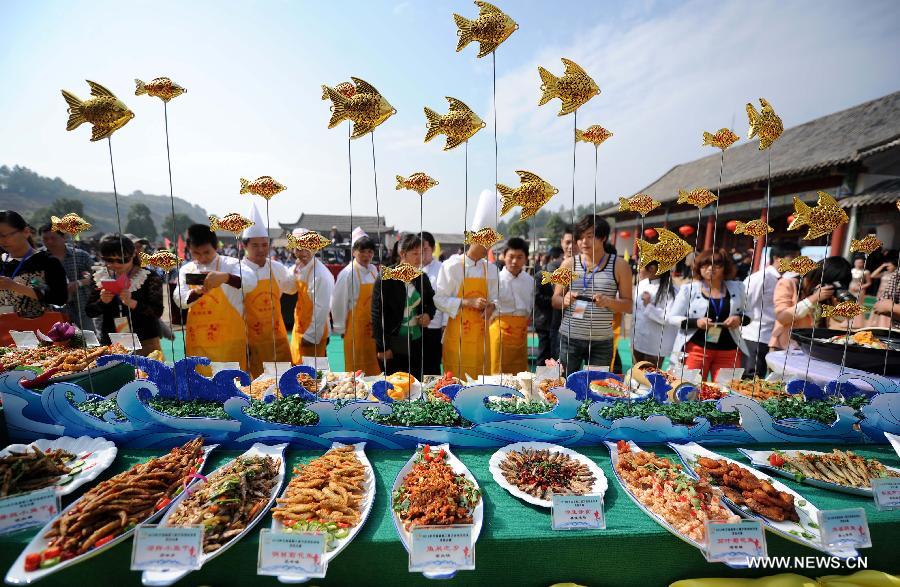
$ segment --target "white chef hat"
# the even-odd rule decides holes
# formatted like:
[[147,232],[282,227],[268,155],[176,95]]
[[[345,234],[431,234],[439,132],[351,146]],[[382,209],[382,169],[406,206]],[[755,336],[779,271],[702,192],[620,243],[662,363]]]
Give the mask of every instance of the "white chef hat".
[[311,231],[310,230],[306,228],[299,227],[294,229],[293,228],[292,234],[293,236],[298,238],[307,233]]
[[368,235],[359,225],[352,231],[351,240],[351,247],[358,240],[361,238],[368,236]]
[[263,237],[267,238],[269,236],[267,226],[262,216],[255,203],[255,199],[251,199],[248,214],[248,218],[255,223],[243,231],[241,238],[245,240],[250,238]]
[[472,221],[471,230],[474,231],[489,227],[497,229],[497,216],[499,209],[499,200],[494,190],[485,189],[481,191]]

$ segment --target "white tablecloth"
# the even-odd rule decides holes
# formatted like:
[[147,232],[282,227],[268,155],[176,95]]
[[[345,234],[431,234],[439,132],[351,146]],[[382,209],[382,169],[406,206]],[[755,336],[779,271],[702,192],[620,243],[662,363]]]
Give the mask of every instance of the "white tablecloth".
[[[807,354],[795,348],[790,353],[785,366],[785,351],[772,351],[765,357],[771,374],[774,374],[776,378],[783,378],[787,380],[798,378],[802,379],[806,375],[808,358]],[[839,365],[812,358],[809,364],[809,370],[807,380],[820,385],[824,385],[840,376],[841,370]],[[845,366],[844,372],[856,375],[872,375],[870,373]],[[866,390],[873,389],[862,380],[854,380],[854,384]],[[888,376],[887,379],[900,383],[900,377],[895,377]],[[782,375],[782,368],[786,372]]]

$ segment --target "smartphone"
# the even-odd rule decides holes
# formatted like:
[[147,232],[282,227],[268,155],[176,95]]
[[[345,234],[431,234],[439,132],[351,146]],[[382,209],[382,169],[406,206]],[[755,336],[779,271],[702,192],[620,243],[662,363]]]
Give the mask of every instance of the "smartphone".
[[187,273],[185,276],[187,285],[198,286],[203,285],[205,281],[207,274],[203,273]]
[[588,295],[580,294],[576,296],[576,300],[591,302],[593,301],[593,297]]

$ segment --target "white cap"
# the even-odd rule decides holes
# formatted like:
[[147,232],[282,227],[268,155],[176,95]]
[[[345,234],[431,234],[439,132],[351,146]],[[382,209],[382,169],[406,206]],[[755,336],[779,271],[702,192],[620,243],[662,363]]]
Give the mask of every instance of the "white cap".
[[499,200],[494,190],[484,189],[480,194],[479,198],[472,221],[471,230],[474,231],[489,227],[497,229],[497,216],[499,209]]
[[294,229],[293,228],[292,234],[293,236],[298,238],[307,233],[311,231],[310,230],[306,228],[299,227]]
[[251,238],[263,237],[267,239],[269,235],[266,224],[255,203],[255,199],[251,199],[250,206],[248,213],[248,218],[255,223],[243,231],[241,238],[244,240]]
[[352,231],[351,240],[351,245],[361,238],[368,236],[368,235],[359,225]]

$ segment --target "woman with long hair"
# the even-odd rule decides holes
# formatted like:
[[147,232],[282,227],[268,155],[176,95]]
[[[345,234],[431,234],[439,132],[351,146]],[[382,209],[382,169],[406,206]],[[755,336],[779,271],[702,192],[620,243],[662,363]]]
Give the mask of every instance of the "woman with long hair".
[[634,363],[647,360],[660,369],[663,358],[672,352],[678,327],[668,322],[679,288],[674,285],[669,271],[657,275],[658,263],[654,260],[641,270],[635,299],[634,318]]
[[0,307],[4,307],[4,314],[14,314],[22,318],[36,318],[42,316],[50,305],[62,306],[66,304],[68,297],[67,280],[65,270],[59,260],[47,252],[35,250],[31,229],[20,214],[11,210],[2,210],[0,214],[0,248],[3,252],[0,262]]
[[674,347],[675,351],[684,348],[686,355],[684,364],[687,368],[700,370],[702,382],[711,375],[714,381],[720,368],[731,368],[738,364],[738,353],[748,353],[740,331],[741,325],[749,323],[750,319],[746,315],[744,285],[735,279],[737,269],[731,257],[722,249],[715,251],[708,249],[695,256],[693,263],[694,281],[681,286],[672,309],[672,314],[680,319],[683,329],[679,330]]
[[[379,362],[387,362],[386,375],[397,371],[409,372],[420,381],[422,380],[422,357],[421,353],[423,328],[428,326],[435,313],[434,292],[427,276],[417,277],[409,283],[393,279],[384,280],[380,274],[373,289],[371,310],[373,333]],[[417,233],[407,233],[401,237],[397,244],[397,262],[405,262],[418,268],[421,264],[422,242]]]
[[821,319],[818,305],[824,303],[833,305],[841,301],[835,298],[837,289],[848,291],[852,277],[850,263],[842,257],[835,256],[827,258],[814,269],[801,278],[797,273],[785,273],[777,283],[774,293],[774,301],[776,320],[769,344],[769,348],[782,350],[789,347],[791,326],[795,329],[811,328],[815,321],[817,327],[828,325]]
[[123,235],[111,234],[101,238],[99,245],[100,256],[104,265],[94,273],[95,288],[84,310],[88,316],[102,318],[101,343],[110,344],[110,333],[132,332],[141,343],[141,347],[136,353],[145,356],[156,350],[161,350],[159,320],[163,312],[162,278],[158,274],[140,266],[134,243]]

